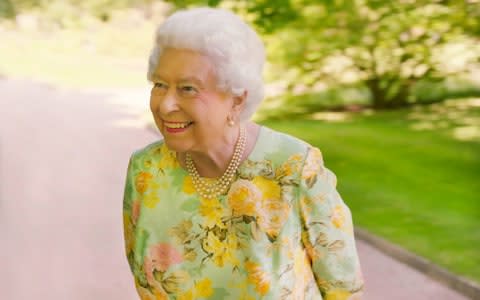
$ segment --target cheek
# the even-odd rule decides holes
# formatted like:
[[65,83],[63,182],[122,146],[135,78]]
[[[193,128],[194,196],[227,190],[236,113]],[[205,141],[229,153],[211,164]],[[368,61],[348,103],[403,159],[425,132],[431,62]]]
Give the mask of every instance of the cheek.
[[198,100],[199,105],[198,108],[202,111],[202,115],[211,122],[216,123],[222,122],[220,121],[225,121],[229,112],[229,101],[226,99],[220,97],[216,94],[208,94],[203,97],[199,97]]
[[157,110],[159,102],[159,97],[152,94],[150,96],[150,103],[149,101],[150,110],[153,112],[151,113],[155,113]]

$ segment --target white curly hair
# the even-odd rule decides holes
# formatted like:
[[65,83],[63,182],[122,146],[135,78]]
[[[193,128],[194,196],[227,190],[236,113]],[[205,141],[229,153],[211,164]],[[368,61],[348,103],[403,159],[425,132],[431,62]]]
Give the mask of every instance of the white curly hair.
[[247,94],[244,110],[240,114],[240,120],[246,120],[250,118],[264,97],[264,88],[262,74],[265,61],[265,52],[263,43],[255,31],[232,12],[226,10],[214,8],[196,8],[176,12],[169,17],[157,28],[154,46],[150,54],[147,78],[152,81],[152,75],[158,64],[162,51],[167,48],[175,48],[193,50],[208,56],[213,61],[219,86],[224,91],[228,91],[240,97],[246,90]]

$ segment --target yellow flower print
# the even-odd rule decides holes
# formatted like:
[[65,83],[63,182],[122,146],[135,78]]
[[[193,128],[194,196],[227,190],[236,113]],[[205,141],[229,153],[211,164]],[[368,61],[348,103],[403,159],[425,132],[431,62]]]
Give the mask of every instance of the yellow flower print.
[[270,280],[269,274],[262,270],[260,266],[254,262],[248,261],[245,263],[245,267],[247,272],[248,282],[249,282],[255,286],[255,290],[261,295],[263,296],[267,294],[270,288],[270,284],[271,278]]
[[312,187],[315,182],[318,174],[322,174],[324,170],[323,167],[323,158],[321,153],[318,148],[311,148],[305,161],[302,173],[302,179],[306,182],[308,187]]
[[164,292],[159,291],[155,290],[154,292],[155,300],[167,300],[169,299],[168,295]]
[[294,272],[296,277],[298,276],[302,276],[302,275],[305,270],[304,257],[304,253],[302,249],[298,247],[295,251],[294,258]]
[[277,168],[275,173],[275,177],[279,179],[284,177],[291,176],[293,173],[292,167],[290,164],[284,163],[279,167]]
[[169,149],[168,148],[165,143],[161,146],[160,150],[161,158],[159,162],[158,161],[158,166],[161,170],[162,169],[174,168],[178,166],[178,160],[177,160],[175,152],[174,152]]
[[256,186],[252,184],[249,180],[240,179],[233,183],[229,191],[227,196],[228,200],[228,204],[231,209],[234,216],[240,216],[244,215],[249,216],[255,216],[257,211],[257,207],[260,201],[260,192]]
[[254,185],[258,187],[262,194],[262,199],[279,199],[281,195],[281,190],[280,186],[276,181],[268,179],[262,176],[255,176],[252,181]]
[[[191,241],[192,239],[191,235],[192,231],[191,230],[193,226],[193,224],[191,220],[183,220],[183,221],[178,224],[178,225],[171,228],[168,231],[169,236],[170,236],[177,240],[178,243],[185,245]],[[184,257],[186,254],[185,252]]]
[[333,209],[330,217],[331,219],[332,224],[337,228],[342,228],[345,222],[345,213],[342,205],[341,204],[337,204]]
[[182,286],[190,280],[190,277],[188,273],[184,271],[180,270],[176,270],[171,273],[168,277],[163,280],[162,281],[162,285],[166,292],[172,294],[176,294],[180,293],[181,289]]
[[143,287],[139,284],[137,280],[135,280],[135,282],[136,288],[141,300],[168,300],[168,296],[164,290],[158,290],[153,287],[152,286],[152,291],[148,289]]
[[212,228],[216,225],[220,228],[225,228],[225,224],[222,221],[222,217],[225,213],[224,208],[217,198],[209,199],[203,197],[200,201],[199,213],[205,220],[205,224],[207,228]]
[[261,231],[265,232],[269,236],[270,240],[276,238],[287,220],[290,210],[290,206],[286,203],[280,199],[264,199],[262,202],[262,208],[258,215],[257,221]]
[[190,175],[186,175],[183,182],[183,189],[182,189],[184,193],[189,194],[194,194],[195,192],[195,190],[192,179]]
[[146,207],[151,208],[155,207],[159,200],[160,200],[156,192],[160,189],[160,185],[155,179],[154,181],[154,176],[150,173],[141,171],[136,177],[135,182],[136,191],[143,195],[143,203]]
[[305,252],[305,250],[300,247],[298,247],[295,252],[294,261],[294,269],[295,277],[298,279],[302,280],[306,283],[309,279],[313,279],[312,278],[311,264],[309,259]]
[[195,249],[187,248],[186,247],[183,256],[183,258],[188,261],[192,261],[191,262],[195,260],[197,256]]
[[194,300],[194,296],[193,291],[194,290],[191,289],[187,290],[187,291],[180,294],[179,295],[177,298],[177,300]]
[[191,220],[184,220],[176,226],[173,227],[168,231],[170,236],[177,238],[178,242],[182,244],[183,244],[189,239],[190,235],[191,229],[193,226],[193,224]]
[[152,182],[151,185],[152,187],[144,194],[143,199],[143,204],[148,208],[154,208],[156,205],[160,200],[160,199],[157,193],[158,191],[158,184]]
[[311,217],[313,217],[312,212],[314,207],[318,207],[320,205],[324,204],[326,200],[326,198],[325,194],[316,194],[318,195],[310,196],[302,196],[300,199],[300,206],[302,213],[303,211],[303,216],[305,219],[305,223],[310,224],[308,223],[312,222]]
[[307,223],[309,223],[309,217],[312,212],[313,203],[312,198],[304,196],[303,195],[300,199],[300,206],[306,220],[304,221]]
[[196,283],[195,288],[195,292],[196,296],[201,297],[209,297],[213,294],[212,283],[210,279],[206,278]]
[[301,165],[303,158],[301,154],[295,154],[291,156],[290,156],[285,163],[284,163],[276,169],[275,176],[278,179],[282,179],[282,178],[291,176],[300,171]]
[[150,159],[146,159],[143,163],[146,168],[150,168],[152,165],[152,160]]
[[253,300],[258,299],[249,293],[248,288],[249,283],[244,280],[239,278],[235,278],[228,283],[228,288],[231,290],[236,290],[238,295],[237,299],[240,300]]
[[155,296],[147,289],[140,286],[137,286],[137,291],[139,295],[141,300],[156,300]]
[[208,253],[212,255],[212,258],[215,264],[220,267],[223,267],[224,263],[224,258],[225,246],[214,233],[210,231],[211,232],[208,232],[207,238],[203,240],[203,244],[202,245],[204,250]]
[[240,299],[241,300],[255,300],[256,298],[252,296],[247,293],[246,293],[242,295]]
[[153,175],[150,173],[141,171],[136,177],[135,180],[135,186],[138,193],[143,194],[148,188],[150,183],[153,178]]
[[337,289],[338,290],[328,291],[327,290],[326,295],[325,300],[348,300],[349,298],[352,294],[348,291]]
[[295,276],[295,280],[292,292],[292,299],[304,299],[305,289],[310,282],[314,279],[313,274],[311,270],[311,264],[305,252],[305,250],[298,246],[295,251],[294,260],[293,258],[294,263],[293,268]]
[[317,261],[321,259],[325,256],[324,253],[325,252],[322,252],[313,247],[311,244],[306,244],[305,247],[306,251],[311,259],[313,260],[317,260]]
[[239,243],[237,237],[234,233],[229,233],[226,238],[226,243],[224,255],[224,261],[228,262],[234,266],[239,266],[240,262],[236,255],[236,250],[238,249],[238,245]]
[[207,235],[202,244],[203,248],[206,252],[212,256],[213,261],[217,266],[222,267],[227,263],[229,263],[234,266],[239,266],[240,262],[236,256],[236,250],[238,247],[238,242],[236,236],[233,234],[229,233],[224,241],[221,241],[214,233],[210,231]]
[[314,240],[315,245],[311,245],[313,244],[309,241],[308,233],[304,232],[302,232],[302,240],[305,246],[305,249],[309,257],[312,261],[321,260],[324,256],[324,252],[320,251],[316,246],[320,246],[324,247],[328,245],[328,240],[326,239],[326,235],[323,233],[320,234],[315,241]]

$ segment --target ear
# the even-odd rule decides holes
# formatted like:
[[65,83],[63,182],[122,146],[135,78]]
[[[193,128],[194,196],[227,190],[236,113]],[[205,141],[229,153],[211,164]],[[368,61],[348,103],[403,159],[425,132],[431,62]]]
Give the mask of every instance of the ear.
[[232,111],[237,118],[243,110],[246,104],[246,100],[248,95],[248,91],[246,90],[244,90],[242,94],[237,96],[238,95],[234,95],[233,98],[232,107]]

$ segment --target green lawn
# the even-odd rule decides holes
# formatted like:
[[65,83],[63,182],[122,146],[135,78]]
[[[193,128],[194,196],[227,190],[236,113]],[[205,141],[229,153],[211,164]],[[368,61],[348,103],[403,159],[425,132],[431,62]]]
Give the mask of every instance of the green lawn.
[[355,224],[428,259],[453,272],[480,282],[480,154],[480,99],[467,99],[397,111],[362,113],[324,113],[308,117],[263,121],[269,127],[292,134],[317,146],[322,150],[327,166],[337,174],[339,191],[352,211]]

